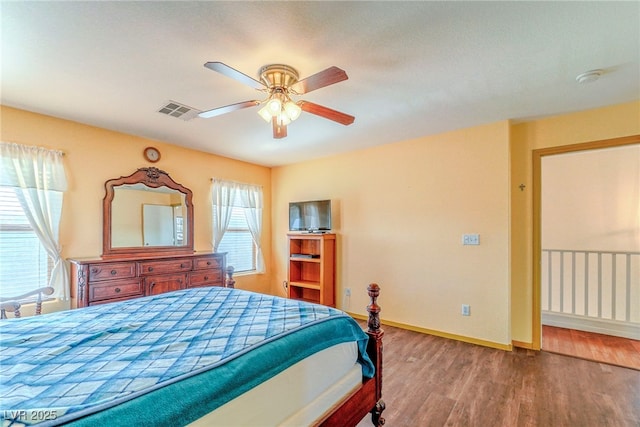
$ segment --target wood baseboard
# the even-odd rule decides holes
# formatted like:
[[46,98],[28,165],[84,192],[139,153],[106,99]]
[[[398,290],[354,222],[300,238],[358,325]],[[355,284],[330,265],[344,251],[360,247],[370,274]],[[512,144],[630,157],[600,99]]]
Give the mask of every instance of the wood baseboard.
[[540,350],[535,348],[534,349],[533,343],[517,341],[518,340],[512,340],[512,343],[513,347],[521,348],[525,349],[534,350]]
[[[513,344],[505,344],[459,335],[406,324],[383,319],[381,319],[381,324],[421,333],[432,335],[464,342],[478,345],[486,347],[509,351],[513,351]],[[363,320],[367,320],[367,317],[362,315],[346,312],[355,319]]]

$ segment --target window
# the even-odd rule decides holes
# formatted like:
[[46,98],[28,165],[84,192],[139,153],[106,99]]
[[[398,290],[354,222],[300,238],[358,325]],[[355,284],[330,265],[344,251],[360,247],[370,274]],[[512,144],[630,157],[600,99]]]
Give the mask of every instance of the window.
[[45,286],[52,286],[54,290],[53,297],[63,300],[69,299],[69,275],[61,255],[58,236],[62,207],[63,195],[67,187],[62,152],[39,147],[28,146],[0,141],[0,286],[3,296],[17,296]]
[[227,265],[233,266],[236,272],[243,272],[252,271],[257,269],[257,249],[252,237],[245,217],[243,208],[233,207],[229,224],[217,249],[218,252],[227,252]]
[[214,179],[212,189],[213,211],[213,247],[216,252],[227,252],[227,265],[233,266],[236,272],[264,272],[264,266],[260,244],[262,224],[262,187],[255,185]]
[[48,286],[53,265],[50,258],[24,213],[13,187],[0,187],[0,260],[0,285],[3,295],[19,295],[40,287]]

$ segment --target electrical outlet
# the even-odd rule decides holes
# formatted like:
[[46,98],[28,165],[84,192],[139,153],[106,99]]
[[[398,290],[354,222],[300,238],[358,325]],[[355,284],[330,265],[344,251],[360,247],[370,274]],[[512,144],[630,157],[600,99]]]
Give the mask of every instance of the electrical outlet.
[[470,316],[470,305],[466,304],[462,304],[461,310],[461,314],[464,316]]
[[349,288],[345,288],[345,296],[350,297],[351,295],[351,289]]

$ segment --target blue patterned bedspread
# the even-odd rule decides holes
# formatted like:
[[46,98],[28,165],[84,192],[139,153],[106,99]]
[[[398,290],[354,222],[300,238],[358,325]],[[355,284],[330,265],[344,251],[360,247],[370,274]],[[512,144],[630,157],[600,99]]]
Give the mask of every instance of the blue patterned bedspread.
[[[113,426],[114,417],[133,416],[139,426],[143,408],[154,413],[146,415],[155,416],[164,410],[172,413],[171,424],[185,424],[202,415],[197,410],[187,409],[180,402],[184,395],[192,395],[196,402],[187,402],[188,408],[201,407],[203,414],[211,410],[279,372],[310,354],[341,342],[358,341],[364,375],[372,378],[374,369],[365,352],[368,337],[354,320],[341,311],[324,306],[245,291],[213,287],[179,291],[144,298],[27,318],[0,321],[0,415],[4,426],[37,424],[48,425],[87,420],[92,424],[106,413]],[[150,395],[158,408],[148,408]],[[205,383],[207,392],[200,392]]]

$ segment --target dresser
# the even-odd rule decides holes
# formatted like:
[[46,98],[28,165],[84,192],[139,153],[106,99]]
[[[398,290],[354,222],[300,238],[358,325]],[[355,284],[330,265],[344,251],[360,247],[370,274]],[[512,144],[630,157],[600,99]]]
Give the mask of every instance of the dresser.
[[226,253],[197,252],[183,255],[138,257],[84,258],[70,259],[71,271],[71,286],[78,308],[158,294],[187,288],[209,286],[225,286]]

